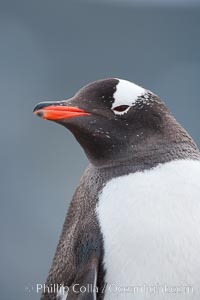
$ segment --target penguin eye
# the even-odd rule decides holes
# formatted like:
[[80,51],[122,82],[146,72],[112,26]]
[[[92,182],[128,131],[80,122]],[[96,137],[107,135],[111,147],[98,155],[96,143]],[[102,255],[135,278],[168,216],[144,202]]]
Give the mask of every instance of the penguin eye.
[[119,105],[121,106],[114,107],[113,110],[119,112],[123,112],[129,108],[129,106],[127,105]]

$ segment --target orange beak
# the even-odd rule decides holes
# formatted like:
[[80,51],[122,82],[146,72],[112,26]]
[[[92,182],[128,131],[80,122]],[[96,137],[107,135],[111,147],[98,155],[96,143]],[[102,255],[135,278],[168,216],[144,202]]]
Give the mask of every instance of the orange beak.
[[35,108],[33,112],[40,117],[47,120],[52,120],[52,121],[64,119],[68,119],[76,117],[90,115],[90,113],[76,107],[65,106],[49,104],[45,103],[39,103]]

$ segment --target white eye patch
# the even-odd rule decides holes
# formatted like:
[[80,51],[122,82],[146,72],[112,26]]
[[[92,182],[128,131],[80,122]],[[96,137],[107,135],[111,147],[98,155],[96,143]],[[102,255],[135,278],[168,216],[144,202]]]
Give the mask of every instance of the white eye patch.
[[146,93],[146,90],[143,88],[129,81],[119,79],[118,78],[119,82],[116,87],[116,91],[113,96],[114,100],[114,101],[111,108],[115,114],[120,115],[127,113],[130,108],[130,107],[134,105],[138,98]]

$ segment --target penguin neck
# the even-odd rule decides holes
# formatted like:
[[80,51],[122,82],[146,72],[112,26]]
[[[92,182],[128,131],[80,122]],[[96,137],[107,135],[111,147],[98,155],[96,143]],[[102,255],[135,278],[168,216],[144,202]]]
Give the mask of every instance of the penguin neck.
[[[179,159],[187,159],[200,160],[200,153],[198,148],[193,140],[190,136],[185,130],[174,118],[171,114],[166,116],[167,119],[161,133],[155,135],[151,134],[147,135],[146,136],[142,134],[139,141],[135,142],[135,139],[128,144],[126,151],[124,152],[117,149],[118,153],[113,152],[110,158],[99,160],[91,160],[91,157],[89,157],[90,162],[96,167],[102,169],[107,169],[112,168],[119,169],[123,169],[123,168],[135,171],[139,169],[142,170],[152,168],[160,164]],[[116,153],[117,158],[118,159],[114,158]],[[145,132],[145,130],[141,132]]]

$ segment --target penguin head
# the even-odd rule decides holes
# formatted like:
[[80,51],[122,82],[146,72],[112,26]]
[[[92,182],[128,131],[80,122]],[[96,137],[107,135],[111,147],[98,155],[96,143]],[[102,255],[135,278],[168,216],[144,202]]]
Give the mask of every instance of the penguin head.
[[163,136],[165,130],[164,125],[165,116],[169,113],[165,105],[158,96],[147,90],[131,82],[124,80],[112,78],[93,82],[82,88],[71,99],[53,102],[42,102],[37,105],[34,110],[35,114],[45,119],[54,121],[64,126],[72,132],[83,148],[91,163],[97,166],[104,166],[121,163],[126,160],[131,159],[140,152],[144,150],[147,144],[155,145]]

